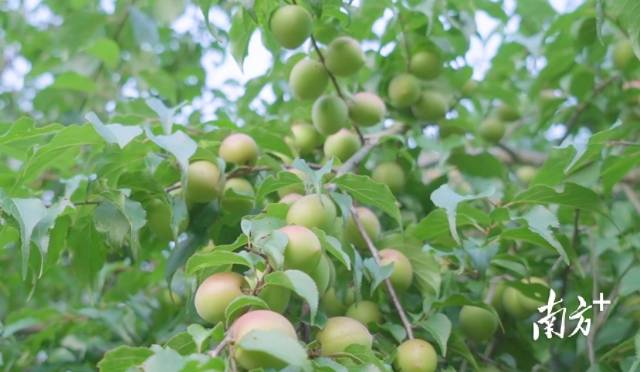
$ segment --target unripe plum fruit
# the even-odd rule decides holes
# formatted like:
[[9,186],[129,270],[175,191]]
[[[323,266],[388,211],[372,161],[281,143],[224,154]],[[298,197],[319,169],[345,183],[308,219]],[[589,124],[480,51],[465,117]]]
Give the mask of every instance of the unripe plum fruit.
[[246,283],[245,278],[240,274],[233,272],[222,272],[211,275],[201,283],[196,291],[194,301],[196,310],[199,316],[206,321],[213,324],[224,320],[224,312],[227,306],[236,298],[243,294],[242,289]]
[[353,304],[348,308],[346,312],[346,316],[357,320],[366,326],[371,323],[378,324],[382,323],[382,315],[377,304],[371,301],[363,300],[364,301],[357,302]]
[[[358,207],[356,210],[357,216],[369,238],[374,241],[379,237],[381,230],[381,225],[376,215],[369,209],[365,207]],[[345,225],[345,238],[359,249],[366,249],[366,243],[355,222],[353,216],[350,216]]]
[[238,165],[243,165],[252,164],[256,161],[258,154],[258,147],[255,141],[248,135],[240,133],[236,133],[230,135],[224,139],[219,149],[219,156],[223,158],[228,163],[232,163]]
[[186,199],[191,202],[200,203],[205,203],[211,201],[220,195],[223,185],[223,181],[221,173],[217,165],[211,162],[203,160],[199,160],[190,164],[187,171],[187,176]]
[[391,275],[389,278],[394,287],[395,288],[400,291],[406,291],[410,286],[413,279],[413,271],[412,266],[408,258],[401,252],[395,249],[388,248],[382,250],[379,252],[380,264],[382,266],[393,263],[393,270]]
[[299,199],[290,206],[286,218],[288,224],[304,226],[308,228],[316,227],[325,230],[331,228],[336,218],[337,213],[335,204],[328,196],[324,195],[313,194],[307,195]]
[[[544,305],[544,302],[537,299],[528,297],[516,288],[512,287],[506,287],[503,293],[502,304],[505,312],[516,319],[521,319],[526,318],[536,312],[539,307]],[[528,283],[541,284],[545,286],[549,286],[544,279],[534,277],[523,279],[523,282]]]
[[516,174],[517,178],[523,183],[528,184],[532,181],[535,176],[537,172],[535,167],[531,166],[528,166],[524,165],[526,166],[522,166],[517,169]]
[[497,115],[499,119],[506,122],[515,121],[521,118],[521,114],[517,109],[510,105],[502,103],[498,106],[497,111]]
[[292,125],[291,129],[293,136],[293,145],[296,150],[301,154],[308,154],[312,152],[321,142],[321,136],[311,124],[305,123],[297,123]]
[[158,199],[152,199],[147,205],[147,224],[150,230],[160,239],[164,241],[173,240],[173,235],[171,227],[171,211],[170,206]]
[[258,296],[266,302],[270,310],[279,313],[283,313],[286,309],[289,303],[290,298],[291,294],[291,290],[287,288],[281,286],[271,285],[267,285],[263,287]]
[[412,112],[418,119],[432,121],[436,121],[444,118],[448,108],[447,99],[439,93],[431,91],[423,91],[419,99],[412,107]]
[[334,270],[333,264],[326,254],[322,254],[320,260],[316,266],[310,274],[311,278],[313,279],[316,284],[318,291],[321,296],[326,292],[333,278],[334,274]]
[[501,140],[505,133],[505,126],[503,122],[497,118],[493,117],[489,117],[483,121],[478,129],[479,135],[486,141],[492,143],[497,143]]
[[312,121],[314,126],[318,132],[324,135],[330,135],[335,133],[341,129],[347,127],[349,123],[349,113],[347,104],[339,97],[331,95],[324,95],[317,99],[312,106]]
[[351,305],[354,301],[355,295],[353,288],[349,287],[344,295],[344,298],[339,297],[338,293],[337,293],[335,288],[331,287],[322,295],[320,301],[320,305],[323,311],[329,316],[334,316],[343,315],[345,312],[347,307]]
[[344,36],[334,39],[329,45],[325,54],[325,60],[327,68],[335,75],[344,76],[348,76],[357,72],[365,63],[365,56],[358,42],[354,38]]
[[615,67],[621,70],[626,68],[629,64],[631,62],[635,60],[632,44],[628,39],[624,39],[619,41],[614,45],[612,53],[613,61]]
[[343,162],[347,160],[361,148],[359,137],[354,133],[344,128],[326,138],[323,149],[326,157],[330,158],[334,157]]
[[384,162],[375,167],[372,173],[372,178],[376,181],[387,185],[392,192],[396,193],[401,192],[404,188],[406,183],[406,179],[404,171],[399,165],[393,162]]
[[413,55],[410,60],[410,72],[416,76],[422,79],[430,80],[436,78],[440,73],[442,65],[440,58],[437,54],[432,52],[426,51],[422,51]]
[[289,85],[295,97],[302,100],[312,100],[318,98],[325,90],[329,81],[329,77],[322,63],[308,58],[301,60],[295,64],[290,73],[289,78]]
[[435,350],[431,344],[426,341],[418,339],[404,341],[397,349],[397,353],[394,365],[397,371],[402,372],[432,372],[436,371],[438,360]]
[[498,327],[498,319],[492,312],[484,308],[475,306],[466,305],[462,307],[459,316],[459,320],[462,331],[464,332],[466,336],[473,340],[482,342],[490,339],[496,331]]
[[321,349],[320,351],[322,356],[330,356],[336,353],[343,352],[351,345],[358,344],[371,349],[373,342],[373,338],[366,327],[357,320],[347,317],[333,317],[328,319],[323,330],[318,333],[317,338],[320,344]]
[[234,354],[234,358],[239,365],[248,370],[259,368],[275,368],[280,369],[285,367],[286,363],[264,352],[243,350],[239,345],[243,337],[253,331],[270,331],[277,332],[294,340],[297,340],[295,329],[291,323],[283,316],[274,311],[266,310],[253,310],[239,317],[233,324],[230,329],[230,336],[232,341],[237,345]]
[[313,25],[311,16],[307,10],[303,7],[298,5],[285,5],[276,10],[273,14],[270,21],[270,27],[273,34],[279,44],[288,49],[295,49],[304,43],[311,34]]
[[319,262],[321,254],[321,244],[314,232],[304,226],[292,225],[283,227],[279,230],[287,236],[288,240],[284,254],[284,265],[288,268],[301,270],[307,272],[311,272]]
[[245,179],[241,178],[231,178],[226,180],[224,187],[224,191],[231,190],[237,194],[242,195],[253,196],[255,193],[253,187],[251,183]]
[[399,108],[405,108],[410,106],[417,102],[420,97],[420,83],[412,74],[403,73],[394,77],[391,81],[388,88],[388,95],[393,105]]
[[349,113],[350,117],[356,125],[367,127],[372,126],[382,121],[386,113],[386,108],[384,103],[377,94],[367,92],[361,92],[352,96],[348,106],[349,106]]
[[280,198],[279,203],[283,203],[289,205],[293,204],[296,201],[302,197],[302,195],[297,193],[290,193],[285,195]]
[[[232,190],[234,193],[242,196],[253,197],[255,194],[253,187],[250,182],[242,178],[231,178],[226,180],[224,188],[225,195],[228,190]],[[236,197],[232,197],[228,196],[223,196],[221,203],[222,209],[234,212],[240,212],[248,210],[253,207],[253,200],[248,200]]]
[[[539,300],[525,295],[521,293],[520,302],[524,309],[532,313],[537,312],[538,308],[544,305],[544,301]],[[530,278],[525,278],[520,281],[526,284],[539,284],[548,287],[547,283],[544,279],[537,277],[528,277]],[[544,299],[548,293],[543,294]]]

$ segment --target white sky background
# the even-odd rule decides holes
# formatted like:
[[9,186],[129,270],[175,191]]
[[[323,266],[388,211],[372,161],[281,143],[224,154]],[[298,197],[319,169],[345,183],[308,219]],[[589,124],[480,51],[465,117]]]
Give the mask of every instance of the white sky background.
[[[213,51],[205,52],[201,59],[201,64],[206,73],[206,87],[212,89],[220,89],[233,99],[243,94],[243,86],[248,80],[263,75],[273,63],[271,53],[262,46],[259,32],[255,32],[250,41],[248,55],[241,70],[228,51],[224,57]],[[469,50],[465,57],[468,64],[474,68],[474,79],[481,79],[490,67],[490,62],[502,41],[501,35],[496,34],[486,39],[499,23],[483,12],[478,12],[475,17],[479,33],[485,41],[472,36]],[[24,77],[31,68],[29,61],[19,55],[19,50],[10,47],[4,50],[5,58],[12,60],[12,64],[5,69],[0,77],[0,90],[18,91],[24,87]],[[31,24],[41,27],[60,24],[61,19],[54,14],[39,0],[7,0],[5,7],[12,9],[19,8],[22,1],[27,19]],[[184,13],[172,23],[172,28],[179,33],[188,33],[204,45],[211,43],[211,36],[197,28],[204,21],[200,11],[195,5],[188,5]],[[194,110],[200,110],[204,120],[213,119],[215,110],[218,106],[212,94],[206,88],[203,95],[184,107],[181,113],[182,121]],[[557,12],[570,12],[582,4],[585,0],[548,0]],[[210,18],[216,27],[228,31],[230,27],[230,22],[225,13],[213,8],[210,13]],[[264,102],[271,102],[276,98],[268,85],[254,103],[255,109],[260,110]],[[377,34],[381,34],[386,24],[392,17],[391,11],[387,10],[383,17],[374,24],[373,31]],[[123,94],[127,97],[137,97],[141,95],[133,83],[123,85]],[[115,8],[115,0],[100,0],[101,9],[111,14]],[[37,78],[37,83],[41,88],[54,82],[50,73]],[[504,0],[504,8],[508,15],[513,14],[517,0]],[[507,31],[517,29],[520,18],[514,15],[507,25]],[[363,49],[378,49],[377,43],[364,42]],[[354,5],[358,4],[361,0],[355,0]],[[235,79],[239,84],[230,83]]]

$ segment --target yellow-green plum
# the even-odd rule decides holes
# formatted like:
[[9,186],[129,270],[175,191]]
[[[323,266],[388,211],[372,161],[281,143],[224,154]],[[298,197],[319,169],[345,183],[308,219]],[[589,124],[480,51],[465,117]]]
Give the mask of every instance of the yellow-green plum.
[[386,113],[386,108],[384,103],[377,94],[367,92],[361,92],[352,96],[348,106],[349,108],[349,114],[354,123],[359,126],[369,127],[381,122],[383,120]]
[[291,290],[287,288],[281,286],[271,285],[267,285],[259,292],[259,297],[265,301],[269,307],[269,309],[278,313],[283,313],[286,309],[289,303],[290,298],[291,294]]
[[434,372],[437,368],[438,359],[435,350],[431,344],[426,341],[418,339],[404,341],[397,349],[397,353],[394,365],[397,371],[402,372]]
[[459,321],[461,329],[466,336],[473,340],[481,342],[489,340],[495,333],[498,327],[498,319],[492,312],[484,308],[475,306],[466,305],[462,307],[459,316]]
[[223,177],[217,165],[211,162],[203,160],[199,160],[190,164],[187,171],[187,176],[186,199],[191,202],[200,203],[205,203],[211,201],[219,196],[224,186]]
[[412,266],[408,258],[401,252],[395,249],[389,248],[379,251],[380,265],[384,266],[389,264],[393,264],[393,270],[389,279],[395,288],[400,291],[406,291],[410,286],[413,279],[413,271]]
[[227,194],[228,190],[232,190],[236,194],[248,197],[253,197],[255,194],[253,187],[250,182],[242,178],[231,178],[226,180],[224,187],[224,195],[221,203],[222,209],[236,212],[250,209],[253,205],[253,201],[231,196]]
[[403,73],[394,77],[391,81],[388,88],[388,95],[391,102],[396,108],[405,108],[410,106],[417,102],[421,94],[419,81],[412,74]]
[[[495,284],[495,286],[494,293],[490,303],[492,307],[496,309],[496,311],[501,312],[503,311],[502,301],[504,294],[504,292],[507,287],[504,282],[505,281],[500,281]],[[485,294],[486,296],[486,291]]]
[[234,351],[234,358],[241,367],[249,370],[257,368],[273,368],[280,369],[285,367],[286,363],[264,352],[245,350],[240,346],[242,339],[253,331],[266,331],[277,332],[296,341],[297,339],[295,329],[291,323],[283,316],[273,311],[267,310],[253,310],[241,316],[234,322],[229,331],[230,338],[236,346]]
[[[544,301],[521,294],[520,303],[524,309],[532,313],[537,312],[538,308],[544,305],[545,303]],[[537,277],[531,277],[520,280],[527,285],[536,284],[541,285],[548,288],[548,283],[544,279]],[[548,292],[542,293],[542,297],[546,299],[548,294]]]
[[357,320],[347,317],[333,317],[328,319],[323,329],[317,334],[317,339],[320,344],[320,353],[324,356],[330,356],[336,353],[344,352],[350,345],[361,345],[370,348],[372,347],[373,337],[365,326]]
[[325,155],[329,158],[335,157],[336,158],[343,162],[347,160],[361,148],[359,137],[354,133],[344,128],[326,138],[323,149]]
[[230,178],[225,181],[224,191],[233,190],[237,194],[251,196],[255,194],[253,187],[250,182],[245,179],[241,178]]
[[302,100],[312,100],[318,98],[325,90],[329,81],[329,77],[322,63],[308,58],[301,60],[295,64],[290,73],[289,78],[289,85],[295,97]]
[[211,275],[201,283],[196,291],[194,300],[196,311],[201,318],[210,323],[216,323],[224,320],[224,312],[227,306],[236,298],[243,294],[242,289],[246,283],[244,277],[238,273],[230,272],[222,272]]
[[401,192],[404,188],[406,183],[406,177],[404,171],[397,163],[393,162],[385,162],[380,164],[375,167],[372,173],[372,178],[376,181],[384,184],[388,186],[391,191],[395,193]]
[[316,284],[319,294],[322,295],[326,292],[333,278],[334,272],[333,264],[326,254],[322,254],[320,259],[318,263],[314,269],[310,273],[311,278],[313,279]]
[[444,118],[448,109],[447,99],[439,93],[432,91],[423,91],[421,94],[417,102],[413,104],[412,111],[415,117],[422,120],[432,121],[436,121]]
[[493,117],[489,117],[483,121],[478,129],[479,135],[486,141],[492,143],[497,143],[501,140],[505,133],[506,128],[503,122],[497,118]]
[[160,239],[164,241],[171,240],[173,239],[173,235],[171,227],[171,210],[168,204],[165,203],[158,199],[152,199],[147,205],[147,224],[150,230]]
[[325,95],[318,98],[314,103],[312,107],[312,121],[314,126],[318,132],[324,135],[330,135],[335,133],[341,129],[347,127],[349,123],[349,113],[347,104],[339,97],[331,95]]
[[365,56],[358,42],[354,38],[343,36],[335,39],[329,44],[325,54],[325,60],[327,68],[334,74],[340,76],[348,76],[357,72],[365,63]]
[[440,74],[442,65],[440,58],[436,53],[428,51],[421,51],[413,55],[410,60],[410,72],[416,76],[422,79],[430,80],[436,78]]
[[519,167],[516,171],[516,175],[519,180],[523,183],[528,184],[532,181],[535,176],[537,172],[535,167],[526,165]]
[[303,155],[308,154],[312,152],[318,147],[321,142],[321,136],[311,124],[305,123],[297,123],[292,125],[291,129],[293,136],[293,146],[299,153]]
[[243,165],[252,164],[256,161],[258,154],[258,147],[253,138],[245,134],[240,133],[236,133],[228,136],[224,139],[219,149],[219,156],[223,158],[228,163],[232,163],[238,165]]
[[517,108],[515,108],[511,105],[503,103],[498,106],[497,111],[497,115],[499,119],[506,122],[515,121],[521,118],[521,115]]
[[307,272],[311,272],[319,262],[321,254],[321,244],[314,232],[304,226],[292,225],[281,227],[280,231],[286,235],[288,239],[284,254],[284,265],[288,268],[301,270]]
[[273,34],[279,44],[288,49],[295,49],[304,43],[311,34],[313,25],[311,15],[304,7],[297,5],[286,5],[276,10],[273,14],[270,21],[270,27]]
[[325,293],[321,297],[320,302],[320,306],[327,316],[334,316],[343,315],[345,312],[347,307],[351,305],[354,301],[355,295],[353,288],[351,287],[348,288],[346,294],[345,292],[343,297],[339,295],[335,288],[332,287],[327,289]]
[[378,324],[382,323],[382,315],[377,304],[371,301],[363,300],[353,304],[348,308],[346,312],[346,316],[357,320],[366,326],[371,323]]
[[304,196],[293,203],[289,209],[286,218],[288,224],[303,226],[309,228],[315,227],[326,230],[331,228],[336,218],[337,213],[335,205],[331,199],[325,195],[312,194]]
[[[357,216],[369,238],[374,242],[379,237],[381,230],[381,225],[376,215],[369,209],[365,207],[357,207],[356,210]],[[350,216],[345,225],[345,238],[359,249],[364,250],[367,248],[366,243],[355,222],[353,216]]]
[[[526,318],[536,312],[539,307],[544,305],[544,302],[535,298],[530,298],[514,287],[506,287],[503,293],[502,300],[502,305],[505,312],[514,318],[519,319]],[[548,288],[548,285],[544,279],[532,277],[531,278],[523,279],[522,282],[528,284],[541,284]]]
[[614,45],[612,53],[613,62],[615,67],[622,70],[626,68],[632,61],[636,60],[633,49],[632,44],[628,39],[624,39],[619,41]]

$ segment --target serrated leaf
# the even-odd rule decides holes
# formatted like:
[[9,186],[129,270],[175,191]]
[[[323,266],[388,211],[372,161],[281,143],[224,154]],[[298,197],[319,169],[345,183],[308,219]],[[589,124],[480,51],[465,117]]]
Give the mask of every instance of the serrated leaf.
[[510,204],[555,204],[564,205],[576,208],[598,212],[602,210],[599,196],[593,191],[589,189],[573,183],[566,183],[561,191],[557,191],[551,187],[543,185],[535,185],[524,191],[516,195]]
[[447,316],[441,313],[435,313],[429,317],[426,321],[420,323],[420,326],[426,330],[434,339],[438,345],[441,352],[442,356],[446,357],[447,351],[447,344],[449,337],[451,333],[452,326],[451,322]]
[[86,114],[85,118],[89,121],[99,135],[100,134],[109,144],[117,144],[122,150],[129,142],[142,133],[142,129],[137,126],[124,126],[120,124],[110,124],[104,125],[94,112],[90,112]]
[[258,297],[254,296],[246,295],[241,296],[237,297],[231,302],[227,306],[225,310],[225,318],[228,325],[239,311],[244,309],[250,307],[257,309],[269,309],[268,304],[262,299]]
[[256,197],[256,202],[261,202],[268,195],[282,188],[297,184],[301,184],[302,182],[299,177],[294,174],[290,172],[283,172],[278,172],[275,176],[271,175],[267,176],[259,185],[257,188]]
[[213,268],[221,266],[232,265],[242,265],[250,268],[253,267],[252,263],[244,257],[236,253],[215,248],[212,252],[200,252],[193,255],[188,259],[185,268],[185,272],[188,274],[194,274],[201,270]]
[[402,226],[402,222],[399,209],[396,203],[395,198],[389,188],[385,185],[377,182],[367,176],[358,175],[347,173],[333,180],[338,187],[349,194],[356,200],[362,204],[376,207],[395,219],[399,226]]
[[244,350],[265,353],[283,362],[283,364],[293,367],[298,367],[306,370],[310,370],[310,363],[305,349],[296,340],[285,334],[274,331],[264,331],[256,330],[247,334],[239,341],[238,346]]
[[386,279],[390,277],[393,271],[393,262],[383,266],[379,266],[373,258],[369,257],[364,260],[363,263],[366,272],[371,282],[370,291],[371,296],[379,285]]
[[144,362],[148,358],[153,355],[152,351],[146,348],[140,347],[120,346],[105,353],[104,357],[100,361],[97,366],[101,371],[120,372],[126,372],[130,370],[130,368],[136,367]]
[[323,250],[328,252],[342,263],[347,269],[347,270],[351,270],[351,260],[348,254],[342,249],[342,245],[340,241],[334,237],[327,235],[323,230],[316,228],[311,229],[316,235],[320,241],[322,246]]
[[268,274],[265,278],[265,283],[281,286],[290,289],[305,300],[309,306],[310,312],[310,318],[312,322],[316,317],[318,306],[319,293],[315,283],[309,275],[299,270],[288,270],[284,271],[278,271]]

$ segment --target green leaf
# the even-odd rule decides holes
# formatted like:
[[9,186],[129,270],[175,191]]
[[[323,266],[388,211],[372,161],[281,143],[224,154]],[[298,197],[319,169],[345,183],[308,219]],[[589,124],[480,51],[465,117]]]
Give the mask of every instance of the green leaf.
[[126,372],[135,367],[141,364],[148,358],[153,355],[152,351],[146,348],[140,347],[120,346],[107,352],[97,365],[101,371],[120,372]]
[[130,23],[133,29],[133,33],[136,40],[139,44],[141,44],[147,48],[155,48],[160,42],[160,38],[156,24],[153,18],[152,18],[143,12],[136,6],[130,6],[129,11],[130,19]]
[[278,172],[275,176],[271,175],[268,176],[258,185],[256,195],[256,201],[261,202],[268,195],[278,190],[292,185],[301,184],[302,182],[299,177],[292,173],[283,171],[282,172]]
[[212,252],[199,252],[191,256],[187,261],[185,268],[185,272],[188,274],[194,274],[199,271],[216,267],[230,265],[242,265],[250,268],[253,267],[252,263],[240,254],[228,251],[221,250],[216,247]]
[[449,229],[454,240],[460,245],[460,239],[458,234],[456,221],[458,204],[462,202],[483,198],[490,196],[494,193],[493,189],[487,191],[483,193],[476,195],[463,196],[457,193],[446,184],[442,185],[431,194],[431,200],[437,207],[444,208],[446,212]]
[[156,345],[152,346],[154,354],[144,361],[142,368],[145,372],[151,372],[180,371],[186,365],[186,359],[173,349],[167,348],[163,348]]
[[223,332],[222,323],[213,328],[205,328],[199,324],[192,324],[187,327],[187,332],[192,338],[195,344],[197,352],[202,352],[206,342],[211,338],[216,338],[216,335]]
[[551,187],[543,185],[535,185],[524,191],[516,195],[510,204],[557,204],[587,210],[598,212],[602,211],[600,198],[595,192],[589,189],[573,183],[566,183],[562,191],[557,191]]
[[176,351],[182,355],[187,355],[199,352],[192,336],[187,332],[181,332],[171,337],[164,345]]
[[100,38],[95,41],[87,50],[88,53],[91,54],[102,61],[107,67],[112,69],[116,67],[120,59],[120,49],[117,43],[111,39],[105,38]]
[[629,270],[622,279],[620,285],[620,295],[624,296],[628,295],[634,292],[640,290],[640,266],[636,266]]
[[328,252],[337,259],[349,270],[351,269],[351,260],[348,254],[342,249],[342,245],[340,241],[332,236],[327,235],[323,230],[316,228],[312,229],[320,241],[322,246],[323,250]]
[[103,137],[105,141],[111,144],[117,144],[122,150],[129,142],[142,133],[142,129],[137,126],[124,126],[120,124],[110,124],[104,125],[94,112],[90,112],[84,117],[89,121],[96,131],[99,134]]
[[57,89],[71,90],[86,93],[94,93],[97,88],[96,83],[90,78],[75,72],[65,72],[58,75],[53,83],[52,88]]
[[253,20],[249,15],[246,10],[240,9],[233,15],[229,36],[232,55],[242,71],[243,67],[243,63],[248,51],[248,47],[250,39],[255,29],[255,24]]
[[637,58],[640,59],[640,22],[637,16],[640,12],[640,3],[634,0],[618,0],[614,1],[611,1],[607,8],[611,13],[612,16],[618,18],[623,26],[626,30],[632,43]]
[[249,307],[256,309],[269,309],[269,305],[262,299],[258,297],[254,296],[246,295],[241,296],[237,297],[226,307],[225,312],[225,317],[227,324],[230,324],[239,311]]
[[386,213],[391,217],[395,219],[398,225],[402,226],[402,222],[399,209],[396,203],[395,197],[386,185],[377,182],[367,176],[358,175],[347,173],[333,180],[333,181],[339,188],[348,193],[356,200],[362,204],[376,207]]
[[172,154],[177,160],[184,172],[187,170],[190,157],[195,154],[197,147],[197,143],[182,131],[177,131],[170,135],[166,135],[154,136],[152,132],[147,128],[146,129],[147,137],[157,145]]
[[363,261],[365,271],[370,279],[371,283],[370,290],[371,297],[377,288],[383,281],[391,276],[393,269],[394,264],[392,263],[383,266],[379,266],[373,258],[369,257]]
[[292,290],[306,301],[309,306],[310,312],[310,318],[312,322],[316,317],[318,306],[319,293],[315,283],[309,275],[299,270],[287,270],[283,272],[279,271],[268,274],[265,278],[265,283],[281,286]]
[[249,333],[243,337],[237,345],[244,350],[258,352],[267,354],[283,362],[290,367],[298,367],[304,370],[310,370],[310,364],[306,351],[297,341],[289,336],[279,332],[273,331],[263,331],[257,330]]
[[422,294],[423,298],[436,298],[439,296],[441,283],[442,280],[440,270],[440,265],[433,255],[424,249],[422,248],[414,248],[410,249],[404,249],[403,252],[411,262],[414,274],[414,279],[418,288]]
[[426,321],[421,322],[420,325],[423,328],[431,335],[438,345],[442,355],[446,357],[447,345],[448,340],[451,333],[452,327],[451,322],[447,316],[441,313],[436,313],[428,317]]

